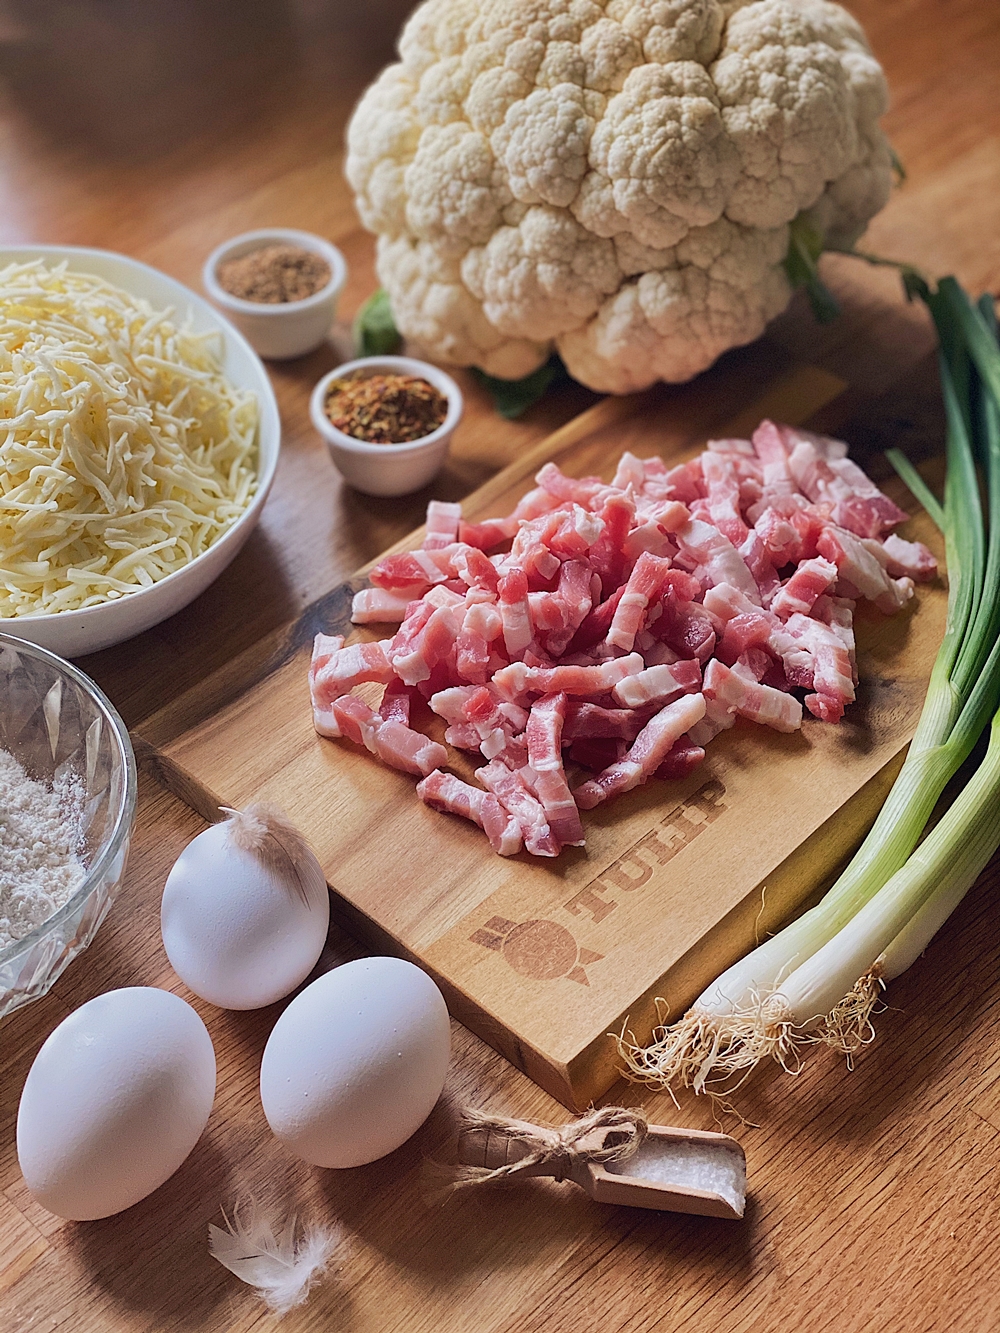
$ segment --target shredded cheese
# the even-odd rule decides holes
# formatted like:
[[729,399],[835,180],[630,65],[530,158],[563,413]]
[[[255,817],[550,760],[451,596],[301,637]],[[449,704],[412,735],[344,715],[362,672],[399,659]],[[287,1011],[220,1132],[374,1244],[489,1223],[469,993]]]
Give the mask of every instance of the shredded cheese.
[[232,386],[221,371],[221,336],[180,329],[165,312],[94,276],[36,261],[0,269],[0,619],[87,607],[137,591],[180,569],[213,544],[245,511],[256,490],[256,395]]

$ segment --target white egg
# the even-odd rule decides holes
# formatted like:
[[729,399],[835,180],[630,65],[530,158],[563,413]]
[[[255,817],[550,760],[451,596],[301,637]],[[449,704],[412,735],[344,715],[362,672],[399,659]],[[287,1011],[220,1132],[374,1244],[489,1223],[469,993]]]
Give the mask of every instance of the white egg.
[[259,1087],[265,1114],[275,1135],[299,1157],[318,1166],[344,1168],[370,1162],[401,1146],[425,1120],[442,1092],[450,1054],[450,1027],[446,1004],[436,984],[417,966],[393,957],[373,957],[347,963],[318,978],[291,1002],[273,1029],[263,1055]]
[[238,834],[261,808],[252,808],[204,831],[186,847],[168,875],[161,904],[161,930],[165,951],[176,973],[196,995],[225,1009],[244,1010],[266,1006],[286,996],[307,977],[320,956],[329,928],[329,894],[323,870],[299,833],[285,822],[278,827],[280,843],[267,834],[272,825],[260,822],[261,839],[258,848]]
[[35,1058],[22,1092],[17,1119],[17,1149],[20,1166],[29,1191],[45,1209],[66,1219],[87,1220],[110,1216],[140,1201],[167,1180],[190,1154],[205,1126],[215,1097],[216,1065],[212,1041],[199,1015],[180,996],[152,987],[129,987],[100,995],[73,1012],[50,1034]]

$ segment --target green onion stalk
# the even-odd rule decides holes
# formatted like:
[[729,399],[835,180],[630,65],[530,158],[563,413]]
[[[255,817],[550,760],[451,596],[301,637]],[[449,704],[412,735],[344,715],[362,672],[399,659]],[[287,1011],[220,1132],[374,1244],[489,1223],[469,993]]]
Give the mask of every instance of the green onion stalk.
[[[913,963],[1000,843],[1000,743],[996,721],[987,759],[933,832],[920,843],[934,808],[1000,704],[1000,354],[991,299],[974,307],[956,281],[948,277],[932,293],[925,283],[918,290],[930,308],[939,334],[941,380],[947,423],[944,499],[941,505],[908,461],[894,450],[889,459],[944,533],[949,584],[947,621],[919,721],[902,767],[874,825],[841,875],[820,903],[728,969],[708,987],[678,1023],[656,1029],[652,1045],[641,1048],[623,1032],[618,1044],[628,1075],[657,1086],[686,1085],[698,1091],[745,1076],[763,1057],[774,1057],[788,1068],[797,1066],[803,1042],[824,1041],[851,1056],[872,1036],[871,1013],[885,983]],[[987,502],[984,514],[976,462],[985,474]]]

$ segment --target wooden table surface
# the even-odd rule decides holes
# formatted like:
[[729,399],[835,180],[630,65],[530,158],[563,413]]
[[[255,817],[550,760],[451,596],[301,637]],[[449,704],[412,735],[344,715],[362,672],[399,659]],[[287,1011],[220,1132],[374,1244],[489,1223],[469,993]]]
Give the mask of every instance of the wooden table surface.
[[[829,1051],[816,1055],[797,1079],[766,1069],[738,1097],[741,1121],[725,1117],[748,1151],[751,1199],[742,1225],[598,1206],[570,1187],[541,1182],[428,1210],[418,1191],[420,1161],[443,1143],[462,1102],[532,1118],[565,1119],[564,1110],[457,1024],[447,1092],[424,1129],[392,1156],[362,1169],[325,1173],[292,1160],[269,1134],[255,1090],[260,1054],[279,1007],[251,1014],[222,1013],[198,1002],[219,1054],[219,1093],[208,1129],[189,1160],[164,1188],[117,1219],[64,1224],[33,1204],[17,1171],[13,1126],[22,1083],[42,1039],[75,1006],[111,987],[146,983],[183,991],[159,945],[158,900],[167,869],[202,821],[144,775],[132,856],[118,903],[95,943],[45,998],[6,1020],[0,1030],[0,1328],[6,1333],[56,1329],[104,1333],[269,1329],[276,1323],[250,1292],[207,1256],[207,1222],[250,1192],[278,1212],[336,1221],[344,1233],[340,1275],[281,1327],[373,1333],[639,1333],[644,1330],[780,1333],[952,1330],[980,1333],[1000,1327],[997,1284],[1000,1130],[998,866],[994,864],[914,969],[892,987],[876,1041],[849,1075]],[[341,313],[348,319],[374,286],[371,240],[360,229],[341,173],[343,128],[353,100],[389,55],[407,1],[227,0],[0,0],[0,242],[74,243],[124,250],[196,286],[204,254],[226,236],[261,225],[294,225],[325,234],[344,250],[351,269]],[[345,324],[325,348],[295,363],[271,366],[284,420],[283,461],[259,530],[231,569],[192,607],[137,640],[82,661],[133,726],[247,648],[417,523],[429,494],[457,498],[595,398],[566,385],[515,423],[504,423],[465,376],[470,405],[448,467],[429,493],[394,501],[365,499],[341,486],[307,420],[308,389],[350,346]],[[977,0],[851,0],[889,76],[894,105],[885,123],[909,176],[868,232],[866,247],[960,279],[973,290],[1000,289],[1000,7]],[[829,368],[851,385],[837,412],[845,438],[865,450],[900,441],[918,456],[941,446],[931,335],[921,311],[902,304],[893,274],[837,258],[823,261],[845,314],[820,330],[799,299],[758,344],[673,396],[679,420],[737,362],[742,373],[766,375],[793,357]],[[712,1104],[618,1087],[617,1098],[645,1104],[654,1120],[711,1128]],[[348,937],[331,934],[327,964],[358,954]]]

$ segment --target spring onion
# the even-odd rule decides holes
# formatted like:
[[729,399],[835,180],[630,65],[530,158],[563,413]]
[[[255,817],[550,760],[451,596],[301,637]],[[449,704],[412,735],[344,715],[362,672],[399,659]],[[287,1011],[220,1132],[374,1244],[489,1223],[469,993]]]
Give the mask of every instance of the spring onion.
[[[871,1036],[871,1013],[883,985],[913,963],[1000,845],[1000,713],[994,718],[990,746],[978,770],[930,834],[920,842],[935,806],[1000,704],[1000,359],[992,301],[988,297],[976,308],[953,278],[942,279],[935,291],[911,277],[909,286],[927,301],[939,333],[941,379],[947,423],[944,501],[940,505],[908,461],[897,468],[944,533],[949,583],[947,623],[919,721],[902,767],[873,827],[846,868],[820,903],[727,970],[707,988],[680,1022],[656,1029],[652,1045],[642,1048],[622,1035],[618,1045],[630,1076],[660,1086],[678,1083],[704,1092],[709,1084],[745,1075],[766,1055],[792,1068],[804,1042],[823,1041],[851,1055]],[[976,460],[985,474],[987,502],[984,514]]]

